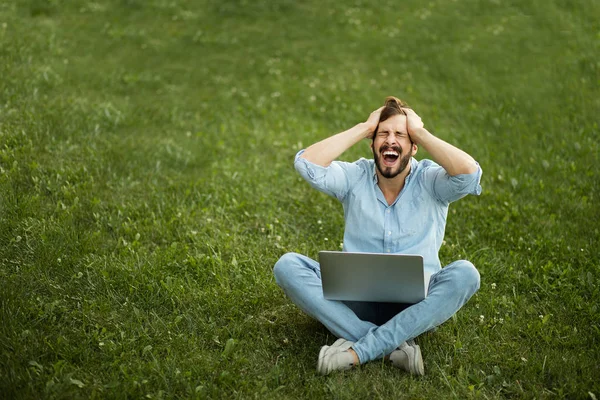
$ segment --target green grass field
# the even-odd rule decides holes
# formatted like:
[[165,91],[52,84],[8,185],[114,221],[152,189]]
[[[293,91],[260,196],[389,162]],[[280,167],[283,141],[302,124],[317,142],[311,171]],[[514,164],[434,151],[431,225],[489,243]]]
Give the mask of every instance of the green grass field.
[[[0,3],[0,398],[337,398],[549,398],[594,399],[600,396],[600,233],[598,225],[600,186],[600,3],[596,0],[507,1],[443,0],[422,1],[162,0],[8,0]],[[465,257],[481,271],[482,288],[454,318],[420,339],[427,376],[417,379],[382,363],[370,363],[350,372],[321,377],[315,371],[318,349],[335,340],[322,326],[297,310],[273,281],[272,266],[284,252],[294,251],[315,257],[321,249],[339,249],[343,231],[342,205],[310,188],[293,169],[293,157],[299,149],[366,119],[391,94],[410,103],[432,132],[472,154],[483,167],[482,196],[463,199],[451,207],[441,259],[444,264]],[[346,161],[370,155],[367,141],[343,154]]]

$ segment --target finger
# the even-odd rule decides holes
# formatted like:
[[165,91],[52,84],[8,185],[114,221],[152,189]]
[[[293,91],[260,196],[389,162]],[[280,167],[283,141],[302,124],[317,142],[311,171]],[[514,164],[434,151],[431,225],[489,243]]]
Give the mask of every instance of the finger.
[[401,108],[401,109],[405,114],[405,115],[409,116],[407,115],[416,115],[416,114],[412,109],[408,108]]

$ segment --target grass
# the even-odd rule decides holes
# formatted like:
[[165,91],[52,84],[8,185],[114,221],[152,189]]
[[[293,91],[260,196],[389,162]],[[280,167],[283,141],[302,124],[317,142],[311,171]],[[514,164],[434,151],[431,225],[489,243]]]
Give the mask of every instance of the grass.
[[[257,1],[109,0],[103,1],[9,0],[0,6],[0,398],[594,398],[600,395],[600,300],[599,211],[600,7],[596,1],[405,1]],[[441,262],[467,257],[481,270],[482,289],[454,318],[421,339],[427,376],[417,380],[376,362],[349,373],[320,377],[315,374],[315,358],[320,346],[334,341],[324,328],[296,309],[273,282],[272,266],[281,255],[291,250],[315,257],[320,249],[339,249],[344,223],[339,203],[310,189],[292,169],[295,151],[365,119],[389,94],[401,97],[415,108],[432,132],[471,153],[483,166],[483,195],[462,200],[451,207]],[[347,161],[369,155],[367,142],[345,153]]]

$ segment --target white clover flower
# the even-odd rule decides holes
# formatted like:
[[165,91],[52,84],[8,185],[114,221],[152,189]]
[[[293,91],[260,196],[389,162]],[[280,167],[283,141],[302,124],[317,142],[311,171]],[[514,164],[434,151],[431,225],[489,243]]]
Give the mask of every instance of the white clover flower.
[[480,323],[484,323],[484,319],[485,319],[484,315],[480,315],[479,320]]
[[496,283],[492,283],[491,286],[492,290],[495,290],[496,288]]

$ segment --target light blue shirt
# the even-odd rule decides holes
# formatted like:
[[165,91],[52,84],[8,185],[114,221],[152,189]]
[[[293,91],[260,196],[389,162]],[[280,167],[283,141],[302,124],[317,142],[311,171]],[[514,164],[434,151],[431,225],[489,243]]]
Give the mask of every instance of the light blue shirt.
[[318,190],[338,199],[343,204],[345,223],[343,250],[350,252],[389,253],[414,254],[423,256],[426,272],[433,274],[442,268],[438,254],[443,240],[449,203],[457,200],[469,194],[479,195],[481,191],[480,180],[482,172],[480,166],[475,173],[450,176],[441,166],[430,160],[421,160],[411,159],[411,171],[406,178],[404,187],[392,205],[388,204],[378,184],[374,160],[362,158],[352,163],[335,161],[327,168],[312,163],[299,156],[305,151],[301,150],[296,156],[294,165],[303,178]]

